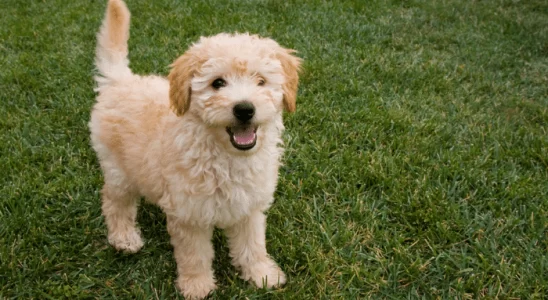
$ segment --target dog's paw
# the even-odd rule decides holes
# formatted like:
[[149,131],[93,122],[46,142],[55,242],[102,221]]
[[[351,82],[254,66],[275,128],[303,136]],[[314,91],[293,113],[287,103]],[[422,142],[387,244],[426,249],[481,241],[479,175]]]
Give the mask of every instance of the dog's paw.
[[134,230],[129,230],[125,232],[120,232],[110,233],[108,237],[109,243],[115,248],[120,251],[123,251],[129,253],[136,253],[142,248],[143,244],[140,234],[136,229],[132,229]]
[[252,281],[256,286],[261,288],[263,287],[270,288],[283,286],[286,282],[286,276],[284,273],[273,260],[267,258],[267,260],[251,265],[246,268],[241,271],[243,271],[242,278],[246,280]]
[[203,299],[209,295],[212,291],[216,289],[215,279],[211,276],[205,275],[203,276],[180,276],[177,280],[177,286],[185,298],[186,299]]

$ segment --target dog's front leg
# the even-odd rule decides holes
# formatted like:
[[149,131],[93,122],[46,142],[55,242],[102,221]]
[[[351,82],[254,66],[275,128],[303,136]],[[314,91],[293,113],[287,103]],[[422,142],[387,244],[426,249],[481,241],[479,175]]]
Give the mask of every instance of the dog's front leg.
[[274,287],[283,285],[286,281],[285,275],[275,262],[271,259],[267,253],[265,243],[266,217],[261,211],[254,211],[253,213],[233,226],[226,229],[226,233],[228,237],[230,250],[230,254],[234,266],[241,269],[243,279],[250,280],[258,287]]
[[176,218],[168,215],[167,220],[168,231],[171,237],[171,243],[174,248],[174,255],[176,260],[178,273],[177,286],[186,299],[204,299],[210,292],[216,288],[214,276],[212,268],[212,263],[214,256],[214,252],[211,240],[213,231],[213,227],[207,228],[203,228],[195,226],[190,226],[180,221]]

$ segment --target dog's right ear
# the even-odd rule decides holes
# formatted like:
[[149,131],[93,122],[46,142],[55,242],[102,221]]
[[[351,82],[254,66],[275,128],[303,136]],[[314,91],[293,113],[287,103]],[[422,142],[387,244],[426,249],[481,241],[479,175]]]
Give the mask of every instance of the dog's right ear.
[[280,47],[280,49],[277,53],[277,57],[281,63],[282,67],[285,77],[285,82],[282,87],[284,92],[284,96],[283,101],[285,110],[289,112],[295,112],[296,108],[296,101],[299,78],[298,74],[300,70],[301,60],[293,54],[297,51],[290,49],[285,49]]
[[170,101],[170,108],[174,111],[177,116],[181,116],[190,108],[191,88],[191,80],[197,68],[195,56],[187,52],[176,60],[171,66],[172,68],[168,76],[170,87],[169,93]]

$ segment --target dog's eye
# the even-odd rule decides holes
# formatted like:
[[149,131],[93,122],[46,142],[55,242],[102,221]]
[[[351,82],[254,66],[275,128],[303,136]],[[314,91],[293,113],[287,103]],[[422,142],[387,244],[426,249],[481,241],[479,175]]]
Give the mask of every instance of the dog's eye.
[[262,78],[260,78],[258,84],[260,86],[265,86],[263,85],[267,82]]
[[219,89],[226,86],[226,84],[227,84],[225,80],[221,78],[217,78],[211,84],[214,89]]

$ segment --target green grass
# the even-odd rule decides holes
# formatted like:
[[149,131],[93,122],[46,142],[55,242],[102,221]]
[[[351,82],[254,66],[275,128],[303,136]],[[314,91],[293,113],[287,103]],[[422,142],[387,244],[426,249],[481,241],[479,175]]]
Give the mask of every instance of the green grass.
[[[268,249],[290,278],[283,290],[258,290],[240,279],[229,263],[225,239],[220,232],[215,235],[216,260],[215,266],[219,287],[211,299],[230,299],[483,298],[543,298],[548,290],[548,2],[493,0],[481,1],[321,1],[317,0],[163,1],[129,0],[133,16],[130,56],[134,72],[167,74],[169,64],[200,36],[226,31],[247,31],[274,38],[283,45],[297,49],[305,61],[296,114],[286,116],[286,152],[275,203],[269,212]],[[0,298],[179,298],[174,285],[176,270],[162,212],[146,203],[138,217],[147,244],[137,255],[118,254],[106,241],[106,228],[100,213],[99,191],[102,181],[97,159],[89,144],[87,122],[94,99],[93,64],[96,32],[103,16],[105,1],[30,1],[4,0],[0,2],[0,206]]]

